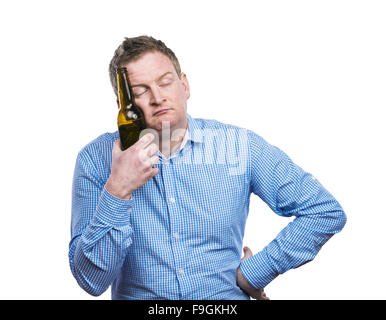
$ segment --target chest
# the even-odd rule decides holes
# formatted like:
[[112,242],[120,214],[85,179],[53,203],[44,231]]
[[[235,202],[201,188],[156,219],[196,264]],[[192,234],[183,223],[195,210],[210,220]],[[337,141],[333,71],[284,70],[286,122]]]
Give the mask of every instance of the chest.
[[225,164],[169,164],[160,166],[160,173],[141,188],[136,191],[135,198],[138,203],[134,206],[137,210],[133,218],[133,224],[141,235],[146,238],[146,234],[151,234],[165,240],[171,235],[177,233],[195,242],[205,242],[209,238],[216,243],[223,245],[224,239],[230,239],[230,235],[243,229],[249,206],[249,188],[245,175],[233,175]]

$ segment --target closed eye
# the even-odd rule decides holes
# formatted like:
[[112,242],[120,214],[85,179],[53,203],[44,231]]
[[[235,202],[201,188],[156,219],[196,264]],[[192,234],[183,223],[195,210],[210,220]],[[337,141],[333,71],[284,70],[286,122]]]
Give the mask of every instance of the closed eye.
[[160,86],[166,86],[172,83],[173,81],[173,80],[169,78],[165,78],[161,80],[158,84]]
[[148,91],[148,88],[144,87],[136,87],[132,89],[134,90],[133,91],[134,97],[139,97],[144,94]]

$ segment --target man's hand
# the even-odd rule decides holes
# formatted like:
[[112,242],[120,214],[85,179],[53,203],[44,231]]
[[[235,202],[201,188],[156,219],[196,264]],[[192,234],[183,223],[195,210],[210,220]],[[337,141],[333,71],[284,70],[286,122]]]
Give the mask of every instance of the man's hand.
[[150,143],[154,138],[152,134],[149,133],[145,135],[129,148],[124,151],[121,150],[120,140],[119,139],[114,142],[112,153],[112,163],[110,176],[105,186],[106,190],[115,196],[122,199],[130,199],[132,192],[139,188],[157,174],[159,173],[159,169],[153,167],[159,160],[157,155],[155,155],[159,147],[154,143]]
[[[240,288],[247,294],[251,297],[257,300],[269,300],[264,291],[264,289],[257,289],[252,286],[245,278],[241,272],[239,267],[236,272],[237,278],[237,283]],[[249,247],[243,247],[244,255],[241,261],[243,261],[253,255],[252,252]]]

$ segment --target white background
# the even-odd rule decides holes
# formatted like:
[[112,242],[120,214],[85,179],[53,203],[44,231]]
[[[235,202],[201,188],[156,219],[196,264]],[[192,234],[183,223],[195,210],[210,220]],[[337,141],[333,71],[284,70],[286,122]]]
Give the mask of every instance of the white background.
[[[281,148],[299,165],[314,175],[338,200],[346,211],[348,221],[343,231],[327,242],[313,262],[280,276],[266,287],[267,295],[273,299],[385,299],[385,276],[386,262],[384,246],[385,216],[385,118],[383,110],[386,106],[386,5],[384,1],[309,1],[111,1],[21,1],[13,0],[0,3],[0,64],[1,146],[0,293],[2,299],[110,299],[110,291],[95,298],[82,291],[71,274],[67,256],[70,237],[71,185],[76,156],[81,147],[102,133],[116,130],[116,106],[107,71],[113,52],[125,36],[151,35],[162,40],[176,53],[191,85],[191,98],[188,104],[189,113],[194,117],[212,118],[253,130],[271,143]],[[261,250],[290,220],[276,216],[258,197],[252,198],[244,243],[256,252]]]

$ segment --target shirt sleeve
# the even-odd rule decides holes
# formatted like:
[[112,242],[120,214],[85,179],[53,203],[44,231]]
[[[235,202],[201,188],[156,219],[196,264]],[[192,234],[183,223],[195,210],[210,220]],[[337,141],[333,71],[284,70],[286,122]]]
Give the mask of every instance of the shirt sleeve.
[[93,295],[100,295],[109,287],[116,277],[126,255],[129,247],[132,242],[132,235],[133,231],[130,224],[130,211],[134,200],[122,200],[110,194],[104,187],[105,181],[99,175],[90,155],[83,149],[78,155],[76,162],[73,180],[72,199],[71,239],[69,247],[69,259],[71,270],[78,283],[84,290]]
[[335,234],[342,230],[346,222],[346,216],[341,206],[327,190],[322,186],[318,180],[298,166],[280,149],[271,145],[253,132],[249,132],[250,167],[249,168],[251,192],[259,196],[276,214],[286,217],[296,217],[264,249],[251,257],[240,263],[240,269],[247,281],[256,288],[263,288],[271,282],[274,278],[290,269],[298,267],[314,258],[324,244]]

